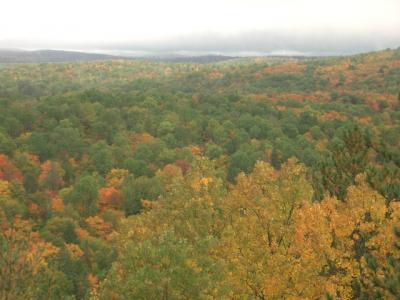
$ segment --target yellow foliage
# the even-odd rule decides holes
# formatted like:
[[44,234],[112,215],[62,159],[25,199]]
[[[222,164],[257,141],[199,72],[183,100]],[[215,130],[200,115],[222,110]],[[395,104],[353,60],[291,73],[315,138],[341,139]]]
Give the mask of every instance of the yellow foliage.
[[0,197],[11,197],[10,185],[11,184],[7,181],[0,180]]
[[82,257],[84,253],[80,247],[78,245],[74,244],[65,244],[66,249],[68,250],[71,255],[72,258],[76,260]]
[[[159,236],[171,229],[176,236],[194,244],[203,239],[216,241],[208,251],[209,258],[224,268],[222,286],[230,286],[225,298],[232,299],[325,299],[328,292],[334,299],[350,299],[354,297],[352,287],[353,280],[362,278],[366,271],[364,251],[373,256],[383,265],[388,254],[393,255],[393,246],[394,239],[393,226],[398,223],[400,215],[400,203],[386,204],[386,200],[366,184],[364,176],[357,176],[355,186],[351,186],[344,201],[328,197],[317,203],[311,201],[313,191],[307,179],[304,166],[291,159],[278,172],[267,163],[257,162],[251,175],[240,174],[236,182],[225,194],[218,180],[208,169],[202,166],[206,161],[200,160],[200,167],[189,172],[187,176],[182,177],[175,184],[167,196],[141,215],[131,217],[122,222],[121,230],[118,236],[119,246],[123,248],[127,240],[134,240],[136,244]],[[195,258],[184,263],[196,272],[203,272]]]
[[120,187],[125,178],[129,175],[129,171],[125,169],[119,169],[113,168],[109,173],[106,178],[107,186],[116,188]]
[[90,229],[94,230],[95,234],[101,237],[105,238],[111,233],[112,229],[112,224],[108,222],[105,222],[101,217],[96,215],[96,216],[89,217],[85,219],[85,223],[89,226]]

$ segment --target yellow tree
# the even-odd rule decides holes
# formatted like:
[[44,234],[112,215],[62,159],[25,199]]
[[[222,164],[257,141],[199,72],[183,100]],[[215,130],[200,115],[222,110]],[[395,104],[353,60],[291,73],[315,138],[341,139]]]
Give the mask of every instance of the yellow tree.
[[287,298],[295,288],[294,283],[296,277],[295,258],[289,254],[294,236],[294,217],[296,210],[306,203],[311,202],[312,190],[310,185],[305,178],[305,169],[294,160],[290,160],[278,173],[270,165],[262,162],[257,163],[252,174],[248,175],[240,174],[237,179],[237,184],[231,189],[224,202],[223,207],[226,225],[222,236],[217,255],[227,263],[227,278],[233,286],[231,293],[232,297],[265,299],[280,298]]
[[[186,281],[182,274],[191,274],[187,287],[201,280],[204,284],[195,287],[203,298],[254,299],[321,299],[331,296],[337,299],[359,298],[361,289],[368,288],[370,272],[367,267],[368,257],[373,257],[378,264],[385,266],[387,256],[400,259],[393,246],[395,238],[392,230],[400,218],[400,205],[393,202],[388,205],[386,199],[367,185],[362,174],[357,177],[355,186],[350,186],[343,201],[329,196],[318,203],[311,202],[313,192],[310,184],[307,180],[304,166],[291,159],[278,172],[267,163],[258,161],[251,175],[239,174],[236,183],[228,189],[222,184],[221,176],[210,161],[197,156],[194,166],[183,176],[177,176],[170,182],[167,194],[141,214],[133,216],[123,221],[116,236],[119,256],[110,274],[100,289],[103,295],[114,295],[117,299],[125,296],[118,292],[125,290],[131,296],[152,298],[164,295],[183,295]],[[113,285],[118,285],[117,293],[113,294]],[[378,276],[382,277],[383,268],[379,268]],[[161,268],[159,262],[169,262]],[[149,253],[152,257],[145,257],[144,253]],[[138,275],[143,282],[137,282]],[[133,271],[132,264],[138,267]],[[207,278],[213,278],[212,284]]]
[[[306,273],[314,285],[318,285],[320,291],[326,291],[335,298],[342,299],[350,299],[359,296],[357,284],[366,280],[367,273],[365,257],[372,256],[381,264],[385,263],[386,256],[392,254],[394,237],[393,228],[398,219],[400,213],[399,206],[395,204],[387,206],[384,198],[365,183],[363,176],[359,175],[357,179],[357,185],[349,187],[345,201],[340,201],[334,198],[326,198],[321,203],[307,204],[298,211],[295,218],[296,238],[292,251],[296,255],[304,268],[308,269]],[[321,296],[316,288],[309,298]]]

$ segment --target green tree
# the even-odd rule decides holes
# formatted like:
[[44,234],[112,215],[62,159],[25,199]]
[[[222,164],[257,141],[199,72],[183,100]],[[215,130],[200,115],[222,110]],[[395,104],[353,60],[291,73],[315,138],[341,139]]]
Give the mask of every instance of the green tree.
[[162,183],[160,179],[156,177],[151,178],[143,176],[136,178],[129,176],[124,181],[121,188],[124,199],[124,208],[127,215],[139,213],[142,208],[142,200],[156,200],[163,192],[163,187]]
[[103,285],[100,294],[102,298],[123,299],[202,299],[210,297],[220,297],[224,295],[215,291],[221,278],[218,268],[211,258],[204,255],[201,250],[208,245],[197,245],[196,248],[184,239],[177,238],[172,232],[166,232],[160,236],[138,243],[132,241],[128,242],[119,259],[114,265]]
[[340,199],[344,199],[346,193],[347,187],[355,183],[356,175],[362,173],[366,170],[369,147],[369,137],[359,126],[351,126],[348,128],[344,129],[340,139],[333,143],[331,151],[321,163],[319,168],[320,170],[316,178],[322,183],[323,187],[333,195],[338,197]]
[[11,156],[12,153],[16,147],[16,146],[12,138],[7,134],[0,131],[0,153],[6,154],[7,156]]
[[98,195],[98,191],[101,185],[98,178],[94,176],[90,175],[84,175],[78,179],[76,183],[71,190],[66,193],[65,197],[66,203],[71,203],[80,214],[84,216],[94,215],[98,210],[97,203]]

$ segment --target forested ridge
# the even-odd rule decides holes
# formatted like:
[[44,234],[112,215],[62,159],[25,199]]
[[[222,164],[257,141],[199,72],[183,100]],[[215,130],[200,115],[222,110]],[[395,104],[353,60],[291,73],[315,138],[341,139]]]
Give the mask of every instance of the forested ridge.
[[0,299],[400,299],[400,49],[343,57],[298,59],[292,58],[244,58],[209,64],[163,63],[144,61],[105,61],[45,64],[0,65]]
[[103,54],[89,53],[80,52],[72,51],[50,50],[41,50],[29,51],[14,49],[4,49],[0,48],[0,64],[5,63],[48,63],[65,62],[88,61],[100,60],[121,59],[129,59],[127,58]]

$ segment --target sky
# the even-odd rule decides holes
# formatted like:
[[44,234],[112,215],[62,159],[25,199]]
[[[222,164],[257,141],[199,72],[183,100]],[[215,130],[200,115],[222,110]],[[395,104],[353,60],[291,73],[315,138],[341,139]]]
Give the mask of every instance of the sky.
[[316,55],[345,54],[400,47],[400,0],[197,0],[148,0],[144,1],[132,0],[1,0],[0,9],[0,48],[41,49],[45,48],[110,52],[158,52],[244,54],[293,54]]

